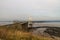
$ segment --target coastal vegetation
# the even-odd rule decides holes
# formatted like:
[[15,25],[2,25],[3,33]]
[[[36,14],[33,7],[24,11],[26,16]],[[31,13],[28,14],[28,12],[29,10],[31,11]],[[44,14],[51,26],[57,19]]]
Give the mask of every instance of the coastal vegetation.
[[0,27],[0,40],[54,40],[51,38],[47,37],[39,36],[32,34],[30,33],[32,32],[24,32],[17,29],[15,29],[4,27]]

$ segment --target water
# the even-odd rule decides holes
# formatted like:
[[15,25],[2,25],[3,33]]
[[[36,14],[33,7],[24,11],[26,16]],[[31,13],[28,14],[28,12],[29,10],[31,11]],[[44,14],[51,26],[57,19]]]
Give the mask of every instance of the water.
[[50,27],[54,26],[53,27],[57,26],[55,27],[60,27],[60,22],[47,22],[45,23],[34,23],[33,25],[34,27],[43,26],[52,26]]
[[37,35],[41,35],[39,34],[44,35],[44,31],[48,28],[38,28],[35,30],[33,30],[33,34]]
[[1,25],[13,24],[13,22],[0,22],[0,26]]
[[[45,23],[34,23],[33,26],[34,27],[46,26],[55,27],[60,27],[60,22],[49,22]],[[35,30],[33,30],[33,33],[39,35],[39,34],[44,35],[45,35],[44,31],[48,28],[38,28]]]

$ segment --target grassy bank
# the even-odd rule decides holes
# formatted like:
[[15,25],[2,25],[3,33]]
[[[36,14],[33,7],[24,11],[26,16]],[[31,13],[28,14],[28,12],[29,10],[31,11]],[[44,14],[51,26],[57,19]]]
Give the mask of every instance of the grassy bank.
[[39,36],[34,35],[29,32],[24,32],[19,30],[11,29],[7,28],[9,29],[1,27],[0,30],[0,39],[7,40],[54,40],[52,39],[47,37]]

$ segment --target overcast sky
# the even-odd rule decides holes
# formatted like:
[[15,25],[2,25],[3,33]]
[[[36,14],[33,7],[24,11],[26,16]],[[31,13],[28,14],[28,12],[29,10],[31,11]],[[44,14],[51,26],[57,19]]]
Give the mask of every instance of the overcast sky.
[[29,16],[31,16],[33,20],[50,20],[50,19],[54,20],[58,19],[56,20],[60,20],[60,0],[0,0],[0,20],[27,20]]

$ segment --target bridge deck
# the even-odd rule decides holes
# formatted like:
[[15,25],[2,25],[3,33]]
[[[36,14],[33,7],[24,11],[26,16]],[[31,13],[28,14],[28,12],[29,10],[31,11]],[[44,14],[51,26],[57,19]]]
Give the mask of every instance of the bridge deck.
[[41,26],[39,27],[28,27],[28,29],[32,29],[41,28],[60,28],[60,27],[55,27],[45,26]]

